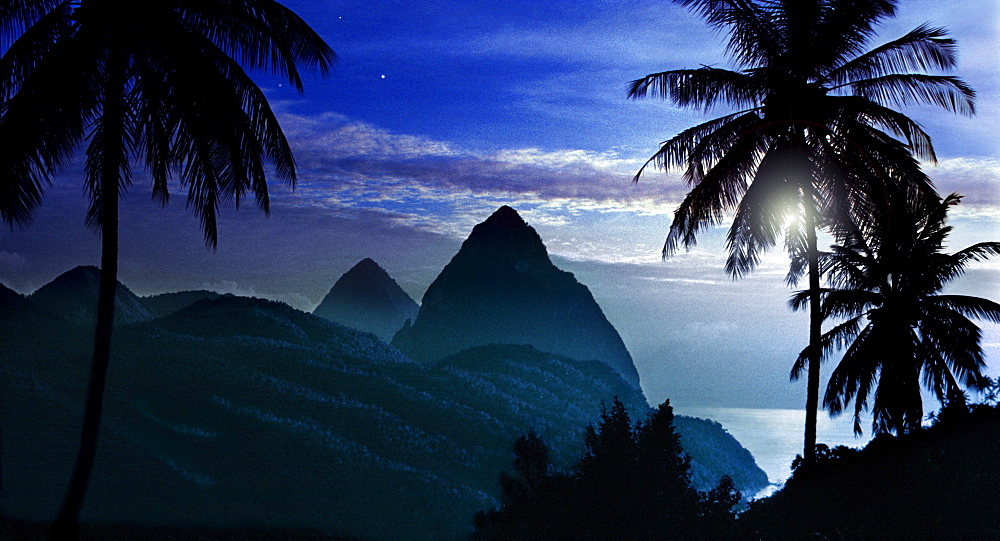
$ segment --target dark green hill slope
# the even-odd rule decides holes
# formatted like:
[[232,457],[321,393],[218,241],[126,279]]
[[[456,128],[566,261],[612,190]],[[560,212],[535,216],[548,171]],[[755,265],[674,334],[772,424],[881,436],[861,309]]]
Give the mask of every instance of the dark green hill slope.
[[[477,510],[494,507],[499,493],[498,473],[510,465],[512,441],[532,429],[544,434],[559,455],[570,459],[580,452],[582,429],[615,394],[636,408],[645,408],[644,398],[602,362],[580,362],[519,346],[485,347],[456,355],[437,364],[415,363],[371,334],[349,329],[269,300],[223,297],[196,303],[166,317],[119,328],[115,335],[102,436],[93,483],[84,510],[85,521],[164,525],[303,527],[344,535],[386,539],[455,539],[471,532],[471,518]],[[0,406],[3,412],[4,513],[13,517],[45,521],[52,517],[66,483],[78,435],[89,357],[86,326],[72,326],[82,336],[54,349],[43,340],[5,342],[0,373]],[[44,337],[47,326],[33,331]]]

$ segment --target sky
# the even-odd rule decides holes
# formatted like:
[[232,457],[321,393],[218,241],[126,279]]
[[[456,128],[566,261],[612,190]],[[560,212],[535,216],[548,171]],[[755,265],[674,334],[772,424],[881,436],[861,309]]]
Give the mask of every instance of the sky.
[[[120,279],[139,295],[199,288],[277,299],[311,312],[341,274],[366,256],[377,260],[417,302],[474,226],[503,204],[511,205],[538,231],[555,263],[588,286],[632,353],[651,404],[670,398],[676,407],[802,408],[806,383],[788,381],[790,365],[807,340],[807,314],[786,307],[792,290],[783,280],[789,262],[779,247],[748,277],[735,281],[724,273],[724,226],[703,232],[696,248],[663,260],[659,254],[674,209],[688,189],[676,173],[649,172],[636,184],[630,179],[663,140],[709,117],[702,111],[680,110],[663,101],[626,99],[626,83],[647,73],[705,65],[729,67],[722,39],[696,16],[668,2],[587,0],[531,2],[467,0],[361,2],[354,0],[292,0],[284,3],[311,24],[339,54],[339,64],[327,79],[308,75],[303,96],[273,76],[257,75],[290,140],[298,166],[298,186],[271,185],[271,214],[265,217],[253,204],[221,214],[218,250],[209,250],[178,186],[165,209],[151,201],[149,183],[138,177],[122,203]],[[878,44],[925,22],[947,27],[960,46],[959,75],[978,91],[977,116],[966,118],[923,107],[903,109],[932,135],[939,161],[924,166],[941,193],[960,192],[966,198],[952,213],[950,251],[984,240],[1000,240],[1000,63],[1000,4],[995,0],[902,0],[896,17],[880,26]],[[0,231],[0,282],[27,294],[76,265],[99,263],[99,238],[85,227],[86,204],[78,163],[58,173],[30,227]],[[1000,300],[1000,260],[976,264],[948,290]],[[990,375],[1000,375],[1000,328],[982,323]]]

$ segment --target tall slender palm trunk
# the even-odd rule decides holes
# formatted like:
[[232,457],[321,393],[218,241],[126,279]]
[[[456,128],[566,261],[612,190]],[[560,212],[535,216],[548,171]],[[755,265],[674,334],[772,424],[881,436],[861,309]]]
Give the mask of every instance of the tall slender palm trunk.
[[807,190],[805,197],[805,226],[807,237],[807,252],[810,300],[809,307],[809,349],[807,373],[807,388],[806,411],[803,458],[807,465],[815,461],[820,374],[821,350],[820,344],[823,318],[821,311],[819,256],[817,245],[816,202],[812,190]]
[[105,118],[98,199],[100,203],[100,227],[102,246],[97,312],[92,361],[77,457],[58,515],[51,531],[51,538],[58,540],[78,538],[79,518],[96,458],[107,375],[109,365],[114,324],[118,261],[118,214],[120,169],[124,156],[123,142],[124,98],[124,73],[119,64],[109,66],[109,82],[103,105]]

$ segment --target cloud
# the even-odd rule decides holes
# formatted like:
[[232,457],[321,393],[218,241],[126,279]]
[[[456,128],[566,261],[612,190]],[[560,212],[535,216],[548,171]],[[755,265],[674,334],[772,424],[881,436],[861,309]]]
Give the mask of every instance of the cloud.
[[594,212],[607,213],[620,212],[659,216],[672,212],[686,188],[679,181],[631,183],[631,177],[642,161],[622,156],[615,150],[597,152],[580,149],[513,148],[483,151],[462,148],[455,143],[396,133],[338,115],[329,113],[315,116],[284,114],[281,120],[298,159],[300,181],[294,194],[275,194],[285,205],[348,209],[378,209],[395,214],[398,219],[443,232],[456,224],[464,236],[468,226],[482,220],[483,209],[511,203],[535,212],[535,219],[543,223],[565,223],[566,217]]
[[1000,220],[1000,158],[951,157],[940,160],[936,166],[926,167],[926,171],[934,181],[942,194],[956,192],[963,195],[962,203],[951,211],[952,216],[974,216],[987,219]]
[[[280,117],[298,159],[300,180],[296,192],[272,194],[272,201],[279,205],[330,212],[365,211],[382,214],[384,218],[400,226],[460,239],[500,205],[512,205],[539,229],[553,231],[549,249],[569,259],[594,259],[603,261],[652,263],[656,261],[674,209],[689,189],[676,172],[665,175],[656,171],[634,184],[632,177],[644,161],[616,148],[599,151],[576,148],[549,149],[532,147],[481,150],[429,137],[398,133],[335,113],[308,115],[284,112]],[[1000,221],[1000,161],[994,158],[950,157],[927,169],[943,193],[958,191],[966,195],[962,204],[952,212],[953,219],[980,224]],[[756,273],[785,276],[788,260],[779,246],[767,253]],[[724,254],[721,232],[710,234],[708,229],[699,238],[713,237],[712,251]]]

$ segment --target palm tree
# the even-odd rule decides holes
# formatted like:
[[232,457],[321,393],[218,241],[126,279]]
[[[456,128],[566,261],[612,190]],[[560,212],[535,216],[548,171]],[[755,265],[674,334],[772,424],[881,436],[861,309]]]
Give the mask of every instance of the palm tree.
[[4,49],[0,64],[0,202],[0,216],[11,226],[28,224],[56,170],[67,163],[85,142],[85,187],[91,199],[87,222],[102,238],[101,271],[94,350],[78,458],[56,523],[57,535],[74,533],[95,456],[113,326],[118,247],[118,202],[133,179],[132,163],[142,163],[152,181],[152,197],[166,205],[169,180],[175,175],[187,190],[187,203],[199,217],[208,246],[217,245],[216,215],[220,205],[253,196],[261,209],[268,212],[267,172],[294,186],[295,168],[289,145],[264,95],[243,69],[262,69],[280,74],[302,91],[298,65],[315,67],[325,74],[336,60],[333,52],[301,18],[273,0],[168,0],[136,3],[128,0],[10,0],[0,6],[0,35]]
[[688,129],[668,139],[635,175],[636,182],[647,166],[682,169],[691,189],[676,211],[663,248],[664,257],[695,244],[700,229],[720,223],[729,212],[736,211],[727,238],[727,271],[736,278],[748,273],[784,231],[789,251],[805,254],[803,265],[793,267],[788,280],[793,283],[808,269],[810,300],[810,331],[804,455],[810,463],[815,455],[819,384],[821,319],[817,230],[852,221],[867,229],[887,185],[908,184],[913,197],[936,197],[931,182],[921,171],[917,159],[934,160],[930,137],[914,122],[892,107],[917,103],[932,104],[960,114],[974,114],[974,91],[954,76],[922,73],[931,70],[949,70],[955,66],[955,44],[943,29],[921,26],[886,44],[866,50],[877,22],[894,14],[897,0],[674,0],[703,16],[711,27],[728,32],[728,50],[739,70],[706,67],[663,71],[630,82],[630,98],[651,96],[669,99],[678,106],[710,109],[724,104],[737,110]]
[[[924,208],[906,204],[905,197],[897,194],[891,217],[885,217],[881,231],[874,235],[855,233],[823,258],[830,287],[821,291],[823,317],[847,318],[823,335],[820,342],[826,357],[841,348],[844,354],[830,377],[823,404],[836,416],[854,400],[854,431],[861,434],[860,416],[868,407],[869,396],[874,394],[872,432],[894,432],[898,435],[920,427],[923,416],[920,382],[943,404],[964,397],[961,386],[979,389],[990,381],[981,373],[984,366],[980,329],[968,318],[984,318],[1000,324],[1000,304],[983,298],[939,293],[950,281],[961,275],[968,263],[1000,254],[1000,242],[981,242],[949,255],[941,251],[952,227],[945,225],[948,209],[959,203],[960,197],[953,194]],[[804,307],[810,294],[799,291],[790,302],[796,309]],[[805,351],[793,369],[800,372],[804,367]]]

